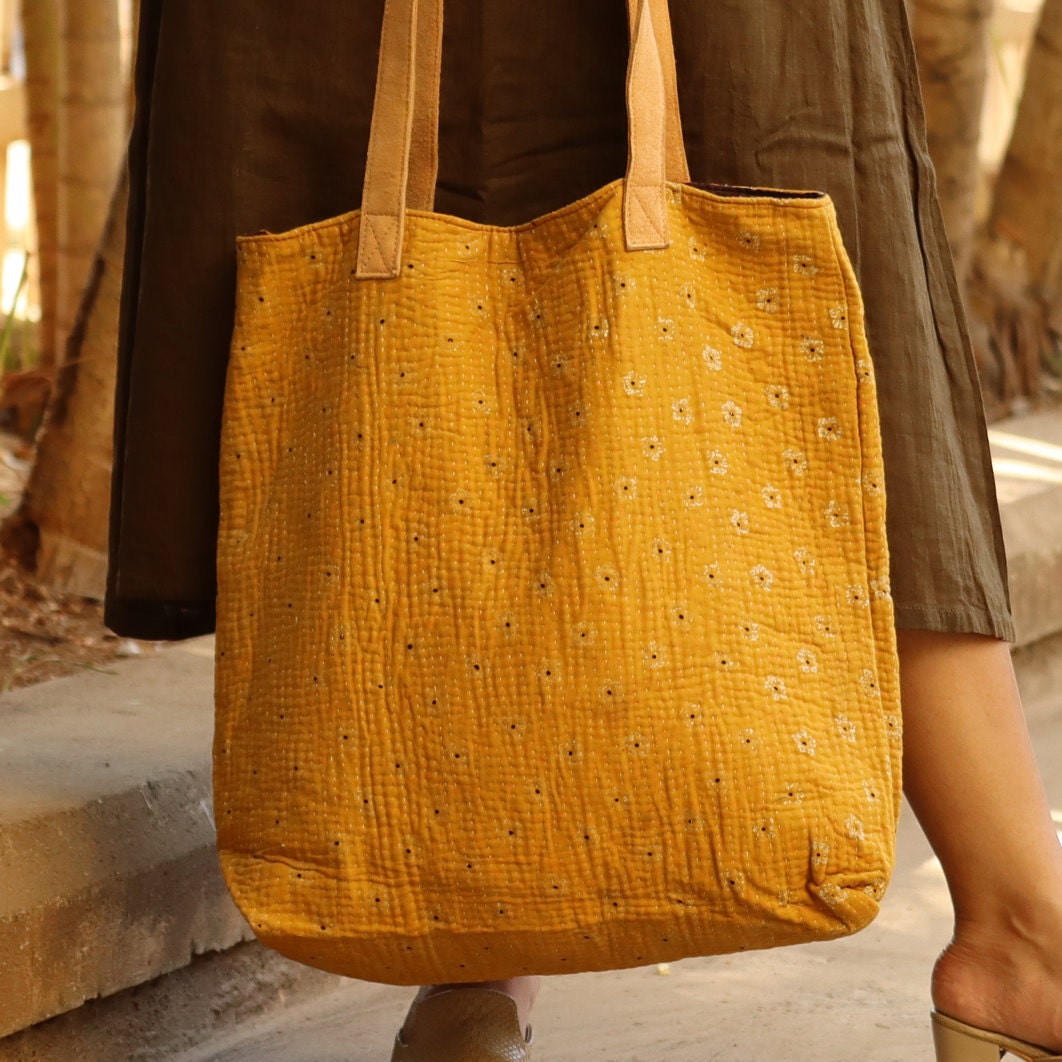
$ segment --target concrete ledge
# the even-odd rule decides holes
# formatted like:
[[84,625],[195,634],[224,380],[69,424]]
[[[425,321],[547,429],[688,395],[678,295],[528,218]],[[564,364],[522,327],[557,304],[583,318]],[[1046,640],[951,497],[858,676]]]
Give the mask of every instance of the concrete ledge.
[[193,1053],[205,1043],[237,1037],[245,1028],[297,1004],[322,1004],[353,983],[290,962],[255,943],[242,943],[224,952],[200,956],[169,975],[101,999],[90,1001],[77,1009],[0,1040],[0,1062],[159,1062]]
[[1001,518],[1007,552],[1016,635],[1014,665],[1027,716],[1033,723],[1057,715],[1062,704],[1059,692],[1062,688],[1062,410],[1053,410],[1000,421],[989,429]]
[[1012,654],[1021,697],[1027,719],[1033,724],[1061,718],[1062,714],[1062,631],[1028,645],[1016,647]]
[[1007,554],[1018,647],[1027,647],[1062,631],[1062,411],[1054,410],[998,422],[989,432]]
[[212,726],[212,652],[208,639],[165,650],[150,659],[126,662],[112,669],[59,680],[0,696],[0,955],[0,1036],[188,964],[192,955],[229,947],[251,935],[229,898],[217,867],[210,803],[210,753]]

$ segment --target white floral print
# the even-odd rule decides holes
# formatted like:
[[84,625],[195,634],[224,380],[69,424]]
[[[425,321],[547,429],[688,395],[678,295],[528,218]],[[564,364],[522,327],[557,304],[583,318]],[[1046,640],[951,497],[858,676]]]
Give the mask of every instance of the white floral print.
[[828,313],[831,321],[832,327],[838,330],[843,330],[847,328],[848,320],[847,307],[844,305],[837,305],[829,308]]
[[619,573],[614,567],[603,565],[596,568],[594,572],[594,576],[598,586],[611,592],[617,590],[619,585]]
[[749,573],[754,585],[764,590],[769,590],[772,588],[774,579],[773,573],[764,565],[758,564],[751,569]]
[[849,604],[858,607],[866,606],[869,602],[869,597],[866,587],[859,585],[850,585],[846,591],[846,599]]
[[732,654],[722,651],[717,651],[713,654],[716,667],[721,670],[728,671],[733,670],[736,666],[736,661]]
[[500,455],[490,454],[484,455],[484,467],[487,474],[493,478],[497,478],[501,476],[503,472],[507,471],[509,466],[507,459]]
[[702,349],[702,357],[708,369],[719,372],[722,368],[722,352],[709,344]]
[[845,903],[846,899],[845,891],[837,884],[830,881],[825,881],[818,888],[818,894],[822,901],[832,907],[837,907],[841,906]]
[[773,288],[765,288],[757,292],[756,301],[757,308],[766,313],[772,314],[777,313],[779,306],[778,291]]
[[643,661],[647,667],[655,669],[661,668],[666,666],[668,662],[666,651],[664,647],[654,641],[648,645],[643,651]]
[[650,436],[642,439],[643,453],[652,460],[657,461],[660,459],[664,451],[663,443],[659,436]]
[[837,528],[849,525],[850,519],[848,511],[836,501],[830,501],[825,511],[825,517],[827,525],[832,528]]
[[825,347],[821,339],[811,336],[803,336],[800,343],[800,348],[806,359],[811,362],[816,362],[821,361],[824,355]]
[[823,439],[829,441],[835,441],[841,437],[841,428],[837,417],[825,417],[818,420],[818,436]]
[[876,696],[880,693],[878,686],[877,679],[873,671],[869,669],[864,669],[861,674],[860,679],[860,685],[863,691],[869,695]]
[[783,460],[788,471],[793,474],[800,476],[804,475],[808,469],[808,462],[805,454],[800,450],[793,448],[787,448],[783,453]]
[[857,739],[857,731],[856,724],[851,721],[848,717],[842,714],[835,717],[834,722],[838,732],[844,740],[854,743]]
[[575,645],[583,646],[592,645],[596,642],[597,634],[597,628],[591,625],[584,623],[579,623],[572,629],[572,640]]
[[552,575],[548,572],[540,572],[534,579],[532,585],[532,590],[537,596],[544,597],[553,597],[555,586]]
[[686,397],[677,400],[672,403],[672,415],[674,420],[678,422],[687,424],[691,422],[693,418],[690,399]]
[[640,396],[644,394],[646,383],[646,379],[631,373],[626,373],[623,378],[623,386],[626,393],[632,396]]
[[672,551],[670,543],[666,540],[658,537],[652,541],[650,549],[653,555],[657,557],[665,560],[670,558]]
[[772,408],[786,410],[789,408],[790,398],[790,394],[787,388],[780,384],[772,384],[765,387],[765,396],[768,403]]
[[773,700],[778,701],[787,699],[788,695],[786,684],[783,678],[773,675],[769,675],[764,681],[764,688],[771,696]]
[[731,329],[731,335],[735,346],[744,349],[750,349],[754,345],[755,333],[753,329],[742,322],[737,322]]
[[577,536],[591,535],[595,528],[595,518],[593,514],[588,512],[575,513],[571,521],[572,532]]
[[555,375],[564,375],[569,371],[572,366],[572,359],[567,355],[561,352],[553,352],[550,357],[550,368]]

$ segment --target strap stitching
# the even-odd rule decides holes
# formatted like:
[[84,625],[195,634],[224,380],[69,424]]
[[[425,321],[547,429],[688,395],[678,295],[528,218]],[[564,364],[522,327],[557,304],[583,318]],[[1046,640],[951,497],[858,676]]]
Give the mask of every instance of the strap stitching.
[[[670,243],[665,208],[661,211],[660,190],[657,186],[627,184],[627,190],[632,216],[637,211],[638,217],[631,216],[632,224],[646,227],[651,230],[652,238],[658,246],[666,246]],[[638,240],[640,246],[650,241]]]
[[[359,276],[393,276],[395,272],[393,266],[398,227],[396,219],[386,216],[362,215],[363,226],[361,252],[358,270]],[[366,238],[372,241],[370,245],[364,244]],[[385,238],[381,239],[380,230]]]

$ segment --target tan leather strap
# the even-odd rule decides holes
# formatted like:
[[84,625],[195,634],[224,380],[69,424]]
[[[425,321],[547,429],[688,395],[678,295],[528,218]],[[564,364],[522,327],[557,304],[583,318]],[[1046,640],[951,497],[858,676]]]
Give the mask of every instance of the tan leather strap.
[[[395,277],[398,273],[406,208],[431,209],[437,172],[439,87],[443,0],[386,0],[363,198],[356,275],[360,277]],[[625,239],[629,250],[667,246],[666,180],[687,181],[688,171],[682,139],[672,41],[667,0],[627,0],[633,31],[627,81],[629,160],[624,200]]]
[[415,65],[415,95],[407,204],[410,209],[433,210],[438,169],[440,87],[443,23],[442,0],[419,0],[417,46]]
[[432,210],[438,166],[439,85],[442,41],[442,0],[387,0],[382,30],[373,118],[371,125],[357,259],[357,277],[393,277],[397,274],[403,234],[406,208]]
[[373,116],[371,124],[362,201],[356,274],[360,278],[397,276],[403,236],[415,98],[415,69],[418,17],[418,0],[386,0],[382,29]]
[[[677,73],[673,37],[668,0],[649,0],[660,59],[663,67],[667,110],[667,169],[668,179],[679,183],[689,183],[690,176],[684,142],[677,84]],[[633,42],[638,11],[638,0],[627,0],[630,35]]]
[[650,2],[642,0],[640,13],[633,32],[627,79],[628,139],[628,166],[624,184],[623,221],[625,243],[628,250],[665,248],[669,242],[666,203],[666,143],[667,111],[664,73],[656,41]]

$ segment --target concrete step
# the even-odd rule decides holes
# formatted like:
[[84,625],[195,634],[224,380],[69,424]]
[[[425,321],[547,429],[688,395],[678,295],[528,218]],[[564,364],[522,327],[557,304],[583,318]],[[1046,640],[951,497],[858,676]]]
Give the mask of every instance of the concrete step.
[[1026,712],[1030,719],[1040,718],[1052,712],[1062,689],[1062,411],[1056,409],[997,422],[989,431],[1001,517],[1006,545],[1017,640],[1014,660]]
[[232,946],[251,935],[224,889],[217,867],[210,796],[210,747],[212,731],[212,651],[209,640],[199,640],[138,660],[4,694],[0,699],[0,867],[0,1036],[80,1006],[83,1001],[122,990],[188,964],[191,955]]
[[5,1062],[159,1062],[172,1059],[189,1048],[227,1038],[236,1030],[312,999],[318,1002],[343,984],[339,979],[290,962],[250,941],[222,950],[186,957],[184,965],[136,986],[86,1002],[77,1007],[0,1040],[0,1058]]
[[1062,409],[1001,421],[988,430],[1010,572],[1011,592],[1019,645],[1028,646],[1062,632]]

